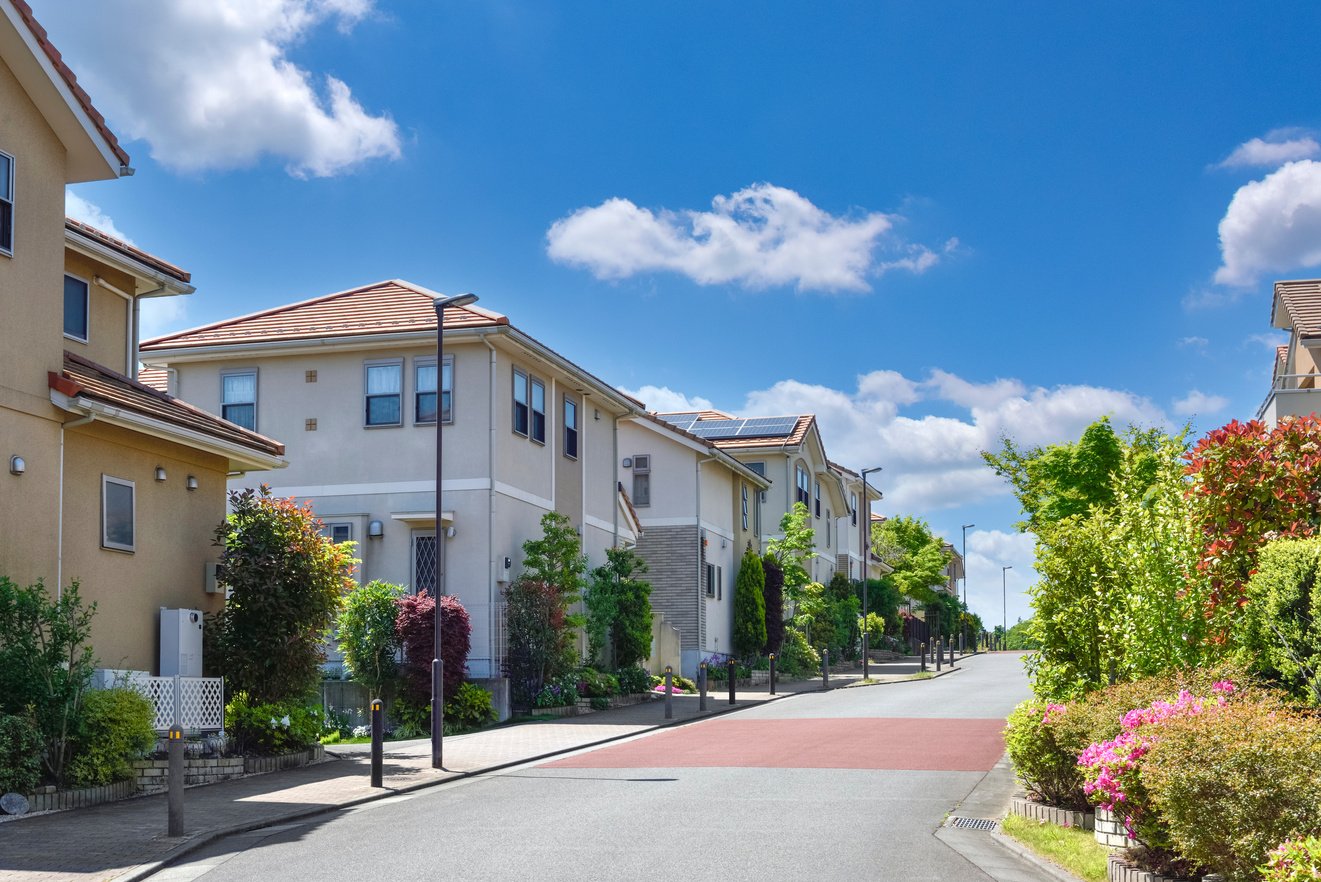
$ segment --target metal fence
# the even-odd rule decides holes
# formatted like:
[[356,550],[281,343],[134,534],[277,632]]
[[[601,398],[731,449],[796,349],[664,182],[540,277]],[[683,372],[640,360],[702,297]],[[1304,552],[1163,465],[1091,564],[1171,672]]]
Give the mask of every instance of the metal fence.
[[157,732],[165,733],[176,723],[187,732],[219,732],[224,730],[224,678],[165,677],[135,676],[129,679],[126,685],[139,691],[152,702],[155,709],[153,726]]

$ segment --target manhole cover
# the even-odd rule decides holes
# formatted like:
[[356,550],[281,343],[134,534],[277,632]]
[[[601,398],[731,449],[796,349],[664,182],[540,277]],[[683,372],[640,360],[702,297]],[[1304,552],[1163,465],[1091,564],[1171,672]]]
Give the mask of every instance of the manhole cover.
[[27,799],[20,794],[11,792],[0,796],[0,810],[7,814],[14,815],[22,815],[27,813],[29,809],[29,805]]
[[998,821],[987,819],[960,817],[956,816],[950,818],[948,822],[948,826],[958,828],[994,832],[998,829]]

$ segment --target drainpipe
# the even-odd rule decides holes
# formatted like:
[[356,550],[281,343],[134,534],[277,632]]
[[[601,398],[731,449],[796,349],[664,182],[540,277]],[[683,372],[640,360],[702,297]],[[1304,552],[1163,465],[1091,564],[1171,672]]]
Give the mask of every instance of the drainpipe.
[[165,285],[139,295],[129,294],[98,275],[93,277],[94,284],[121,297],[128,303],[126,321],[126,361],[125,376],[136,381],[138,375],[140,298],[155,296],[166,291]]
[[[495,459],[496,437],[495,433],[497,352],[485,333],[479,337],[489,352],[488,383],[490,398],[488,413],[488,528],[487,532],[488,552],[488,655],[492,678],[499,677],[500,673],[495,667],[494,651],[497,622],[493,613],[496,605],[495,587],[498,573],[494,547]],[[457,388],[457,362],[456,358],[455,383]]]
[[90,423],[96,418],[90,413],[86,416],[62,423],[60,430],[57,491],[58,495],[57,506],[57,576],[56,583],[57,601],[62,598],[62,559],[64,498],[63,494],[64,478],[65,429],[75,427]]
[[613,547],[619,548],[620,544],[620,530],[619,505],[620,501],[619,460],[619,441],[618,432],[620,416],[616,414],[613,418],[612,439],[612,448],[613,462],[612,471],[614,487],[612,495],[613,531]]

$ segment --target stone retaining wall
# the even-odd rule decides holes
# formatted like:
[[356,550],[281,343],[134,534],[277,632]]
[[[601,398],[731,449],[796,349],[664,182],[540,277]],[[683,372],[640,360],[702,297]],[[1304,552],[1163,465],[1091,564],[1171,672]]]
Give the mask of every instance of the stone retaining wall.
[[1117,854],[1112,853],[1109,857],[1107,864],[1107,882],[1188,882],[1188,881],[1143,870],[1129,863]]
[[130,779],[112,784],[102,786],[69,790],[57,790],[53,787],[44,787],[27,797],[30,812],[34,812],[80,808],[127,798],[135,794],[134,781]]
[[1121,818],[1108,810],[1098,807],[1095,813],[1094,836],[1097,842],[1111,849],[1120,849],[1130,847],[1133,843],[1128,837]]
[[316,745],[303,751],[278,756],[266,757],[249,756],[243,758],[245,774],[259,774],[304,766],[321,761],[324,757],[324,748],[320,745]]
[[1014,797],[1011,801],[1011,809],[1012,813],[1029,819],[1048,822],[1062,827],[1086,830],[1095,830],[1095,817],[1092,813],[1064,809],[1029,800],[1021,797]]
[[[214,783],[242,776],[245,772],[245,762],[243,757],[215,757],[211,758],[184,758],[185,786]],[[138,793],[154,793],[169,789],[169,759],[151,759],[133,762],[134,777],[131,781]]]

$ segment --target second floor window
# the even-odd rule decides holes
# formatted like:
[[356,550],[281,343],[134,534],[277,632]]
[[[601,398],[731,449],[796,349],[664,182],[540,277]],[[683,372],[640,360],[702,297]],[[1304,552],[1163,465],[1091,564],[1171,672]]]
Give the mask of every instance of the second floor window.
[[102,475],[102,546],[109,549],[131,552],[135,550],[135,482],[106,475]]
[[0,252],[11,256],[13,252],[14,202],[14,158],[8,154],[0,153]]
[[513,372],[513,408],[512,417],[513,431],[518,434],[528,436],[530,424],[529,407],[528,375],[524,372],[516,368]]
[[745,484],[741,484],[741,521],[743,530],[747,530],[749,526],[749,497],[748,486]]
[[[437,416],[436,364],[434,360],[415,362],[415,423],[423,424],[436,422]],[[441,371],[441,388],[439,404],[441,421],[445,423],[453,423],[452,399],[453,395],[453,360],[447,356]]]
[[856,526],[858,522],[858,498],[856,493],[852,493],[850,496],[850,505],[851,525]]
[[221,374],[222,418],[250,430],[256,431],[256,409],[257,377],[254,371]]
[[636,507],[650,506],[650,469],[649,455],[634,455],[633,460],[633,487],[632,502]]
[[64,336],[84,342],[89,339],[89,286],[86,281],[70,275],[64,275]]
[[795,494],[795,503],[800,502],[806,506],[810,505],[810,478],[805,468],[799,463],[795,468],[796,487]]
[[815,504],[814,509],[815,517],[819,519],[822,513],[821,498],[821,486],[819,480],[814,483],[814,498]]
[[544,383],[534,377],[531,381],[531,407],[530,438],[537,443],[544,444],[546,439],[546,421],[545,388]]
[[402,364],[398,362],[381,364],[367,364],[366,369],[365,426],[397,426],[402,424]]
[[565,456],[574,459],[578,458],[579,436],[576,403],[566,397],[564,401],[564,448],[563,452]]

